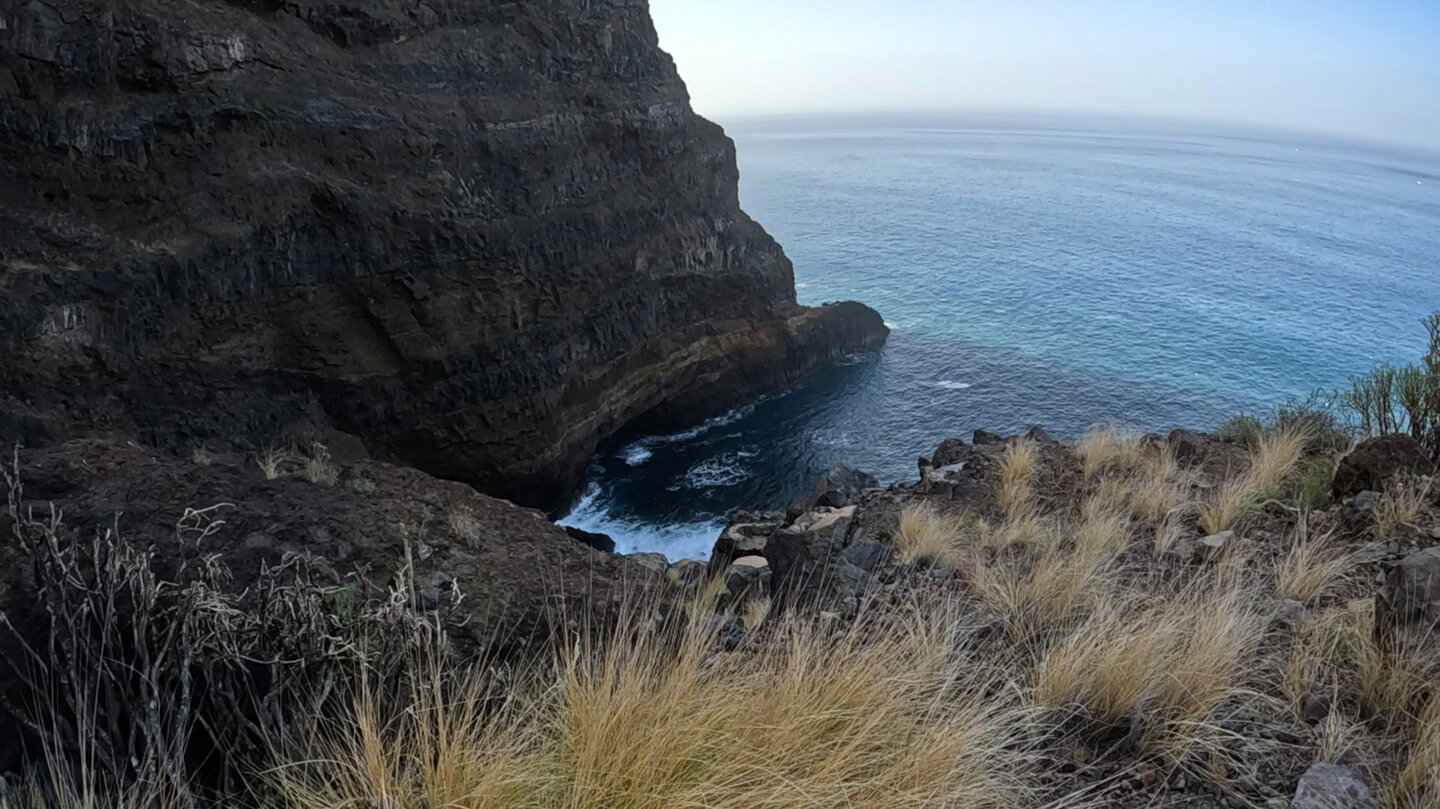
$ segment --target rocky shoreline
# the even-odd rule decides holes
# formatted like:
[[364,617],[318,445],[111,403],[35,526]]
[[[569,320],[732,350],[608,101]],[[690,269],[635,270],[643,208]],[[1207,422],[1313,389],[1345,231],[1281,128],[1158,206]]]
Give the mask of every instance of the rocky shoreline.
[[[180,593],[196,585],[196,564],[225,571],[208,586],[238,614],[262,622],[278,576],[330,606],[338,593],[400,621],[434,626],[459,660],[480,658],[505,667],[532,659],[577,626],[634,621],[633,605],[644,602],[649,615],[709,616],[704,631],[722,650],[742,655],[776,621],[817,620],[837,633],[907,605],[975,604],[959,642],[976,660],[1024,646],[1008,601],[990,601],[988,574],[1079,551],[1093,519],[1108,463],[1164,463],[1178,501],[1205,504],[1232,483],[1258,449],[1234,438],[1184,432],[1132,438],[1115,451],[1063,444],[1037,428],[1022,437],[977,432],[971,442],[951,438],[918,464],[918,481],[882,488],[864,473],[839,467],[818,483],[813,495],[784,512],[737,513],[717,539],[711,559],[669,562],[660,554],[617,555],[602,550],[606,537],[566,532],[543,515],[413,469],[372,461],[337,462],[319,447],[280,455],[210,454],[182,458],[120,439],[83,439],[17,454],[8,530],[23,538],[37,514],[63,515],[65,537],[98,539],[146,554],[145,567]],[[1298,512],[1278,501],[1257,505],[1226,529],[1207,533],[1205,508],[1186,509],[1181,520],[1152,522],[1138,499],[1114,508],[1104,564],[1119,576],[1194,583],[1231,568],[1243,577],[1281,576],[1309,535],[1320,537],[1341,574],[1306,597],[1246,591],[1245,612],[1270,626],[1266,649],[1302,643],[1312,620],[1373,602],[1364,630],[1382,648],[1429,649],[1440,614],[1440,475],[1413,440],[1391,435],[1362,442],[1337,463],[1325,506]],[[1106,783],[1107,806],[1363,807],[1368,802],[1330,803],[1336,790],[1374,781],[1354,766],[1308,772],[1305,749],[1291,746],[1253,773],[1221,782],[1152,780],[1147,759],[1105,754],[1047,775],[1057,795]],[[48,586],[34,546],[22,541],[2,545],[0,605],[9,629],[0,645],[11,672],[0,679],[0,703],[27,728],[27,679],[15,675],[20,642],[43,649],[56,592]],[[1325,725],[1335,698],[1314,689],[1298,694],[1284,732],[1298,738]],[[1387,516],[1399,481],[1426,481],[1402,522]],[[945,526],[947,546],[917,550],[915,520]],[[1235,734],[1273,733],[1268,715],[1226,721]],[[1026,457],[1023,490],[1030,510],[1014,510],[1014,469],[1019,456]],[[0,769],[22,771],[26,744],[6,745]],[[193,743],[223,750],[227,742],[212,738]],[[1074,621],[1057,612],[1055,628]]]

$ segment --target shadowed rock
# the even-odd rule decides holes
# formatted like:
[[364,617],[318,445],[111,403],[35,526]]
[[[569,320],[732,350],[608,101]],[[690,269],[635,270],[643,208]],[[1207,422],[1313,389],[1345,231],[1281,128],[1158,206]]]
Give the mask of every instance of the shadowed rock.
[[1361,443],[1341,460],[1333,479],[1332,492],[1337,499],[1368,490],[1383,491],[1390,479],[1399,474],[1431,475],[1437,471],[1421,446],[1409,436],[1394,434],[1369,439]]

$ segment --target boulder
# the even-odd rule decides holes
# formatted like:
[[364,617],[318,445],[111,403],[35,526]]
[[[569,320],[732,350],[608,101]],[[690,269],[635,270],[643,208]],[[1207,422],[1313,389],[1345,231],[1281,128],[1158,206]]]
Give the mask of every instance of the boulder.
[[1377,596],[1377,606],[1382,614],[1378,618],[1397,625],[1418,622],[1429,624],[1440,620],[1440,547],[1432,547],[1406,556],[1391,570]]
[[813,536],[802,529],[792,526],[788,526],[775,532],[764,547],[764,556],[772,568],[775,588],[792,586],[805,577],[818,558],[823,558],[823,548],[818,555],[817,550],[812,548]]
[[976,446],[995,445],[1002,444],[1006,441],[1002,435],[978,429],[973,432],[972,439],[972,443]]
[[824,507],[839,508],[855,503],[863,491],[880,487],[877,479],[866,473],[844,465],[840,465],[833,468],[822,477],[808,501],[808,508]]
[[840,532],[856,512],[857,507],[853,504],[842,508],[829,508],[823,507],[799,516],[792,524],[807,531],[819,533],[823,531]]
[[1232,530],[1227,530],[1196,539],[1194,547],[1194,555],[1197,561],[1207,561],[1216,559],[1223,554],[1228,547],[1234,543],[1237,534]]
[[868,572],[872,572],[877,568],[887,563],[893,555],[893,546],[885,543],[866,541],[854,544],[844,549],[842,556],[849,563]]
[[1184,462],[1197,458],[1202,454],[1203,446],[1201,437],[1190,431],[1179,428],[1171,431],[1166,440],[1168,446],[1173,456],[1178,460]]
[[771,536],[791,520],[787,514],[779,512],[737,512],[730,520],[712,548],[710,559],[711,570],[718,573],[734,558],[749,555],[763,555]]
[[1383,495],[1379,492],[1367,489],[1356,493],[1349,503],[1351,509],[1358,514],[1365,515],[1371,515],[1381,502]]
[[1390,480],[1398,474],[1431,475],[1437,471],[1421,445],[1407,435],[1393,434],[1364,440],[1340,461],[1332,482],[1332,493],[1337,499],[1353,495],[1366,490],[1383,491]]
[[1372,794],[1360,772],[1351,767],[1325,763],[1315,763],[1302,775],[1290,805],[1291,809],[1370,809],[1374,806]]
[[590,548],[609,553],[613,553],[616,547],[613,538],[605,534],[586,531],[572,526],[563,526],[567,535]]
[[1277,604],[1271,618],[1272,626],[1290,631],[1298,631],[1303,623],[1307,614],[1306,604],[1294,599],[1284,599]]
[[1040,426],[1034,426],[1025,434],[1025,438],[1038,444],[1049,446],[1056,446],[1061,443]]
[[768,595],[771,588],[772,571],[767,560],[758,556],[746,556],[734,560],[727,568],[724,574],[724,584],[731,601],[753,595]]
[[933,468],[945,467],[964,462],[975,454],[974,448],[966,444],[962,439],[954,438],[945,438],[933,454],[929,465]]
[[682,559],[670,565],[667,570],[665,576],[667,583],[677,586],[686,586],[698,584],[704,580],[709,567],[706,562],[693,559]]
[[666,574],[669,567],[668,559],[664,554],[652,552],[626,554],[625,558],[656,575],[662,576]]

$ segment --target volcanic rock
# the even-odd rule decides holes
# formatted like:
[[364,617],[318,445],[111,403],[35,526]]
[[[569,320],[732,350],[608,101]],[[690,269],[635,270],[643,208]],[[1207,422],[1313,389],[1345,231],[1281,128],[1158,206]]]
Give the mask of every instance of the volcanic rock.
[[1397,474],[1411,474],[1430,475],[1435,473],[1435,467],[1421,446],[1407,435],[1393,434],[1365,440],[1343,458],[1339,464],[1332,483],[1332,493],[1338,499],[1367,490],[1384,491],[1387,482]]
[[796,305],[792,267],[777,243],[739,208],[734,146],[719,127],[694,115],[671,58],[660,50],[646,3],[616,0],[291,2],[53,0],[9,5],[0,15],[0,278],[0,435],[35,445],[112,430],[167,448],[260,449],[296,433],[344,433],[377,458],[397,459],[522,504],[557,510],[567,506],[598,443],[622,428],[655,431],[683,427],[794,382],[842,355],[877,346],[888,333],[877,313],[853,302],[813,309]]

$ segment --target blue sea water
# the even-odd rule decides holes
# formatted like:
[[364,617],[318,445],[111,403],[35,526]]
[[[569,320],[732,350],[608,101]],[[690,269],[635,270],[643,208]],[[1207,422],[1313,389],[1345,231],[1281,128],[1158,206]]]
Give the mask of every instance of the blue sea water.
[[1070,438],[1103,421],[1145,430],[1211,429],[1237,413],[1265,411],[1285,399],[1341,383],[1380,362],[1412,362],[1425,348],[1420,318],[1440,307],[1440,156],[1306,136],[1132,120],[997,116],[914,118],[793,118],[726,122],[738,145],[744,207],[782,243],[793,260],[801,303],[855,299],[877,308],[894,330],[886,349],[832,369],[800,387],[680,434],[637,440],[596,457],[587,496],[564,522],[613,535],[622,550],[660,551],[673,558],[706,556],[728,511],[781,506],[802,496],[822,472],[840,461],[867,470],[887,484],[916,478],[916,461],[949,435],[967,437],[976,427],[1007,434],[1038,425]]

